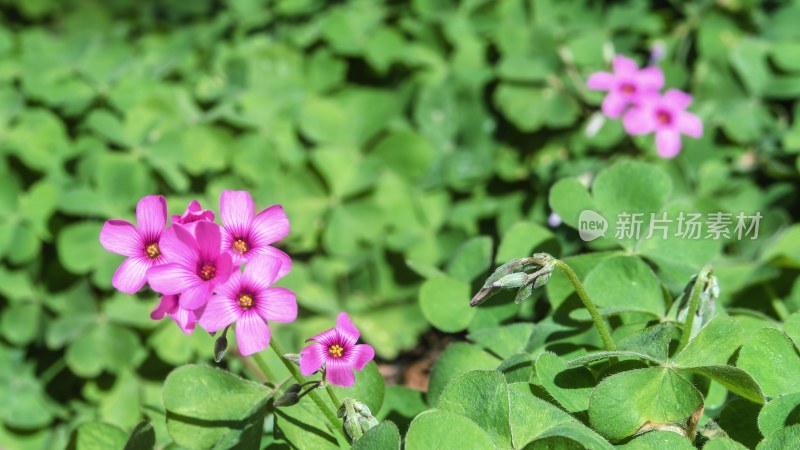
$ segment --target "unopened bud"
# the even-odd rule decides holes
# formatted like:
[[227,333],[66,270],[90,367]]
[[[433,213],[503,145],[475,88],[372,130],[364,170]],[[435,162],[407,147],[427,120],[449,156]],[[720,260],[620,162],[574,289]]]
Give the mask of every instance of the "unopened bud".
[[357,418],[352,420],[349,418],[345,418],[343,425],[344,430],[350,438],[355,441],[359,439],[363,436],[363,432]]
[[302,387],[302,385],[296,383],[291,385],[286,389],[286,393],[298,393],[301,391]]
[[285,407],[294,405],[298,403],[301,398],[297,392],[290,392],[288,391],[280,397],[274,401],[274,407]]
[[362,432],[365,432],[374,427],[378,425],[379,423],[377,419],[370,415],[368,416],[361,416],[357,419],[361,428]]
[[361,437],[363,433],[379,424],[378,420],[372,415],[370,410],[366,405],[351,398],[345,398],[342,404],[337,411],[337,417],[344,419],[343,427],[348,436],[354,441]]
[[528,299],[532,295],[533,289],[533,285],[528,285],[521,288],[518,292],[515,299],[515,304],[519,304]]
[[293,353],[289,353],[283,355],[284,358],[294,363],[299,366],[300,355],[298,354]]
[[533,288],[539,288],[545,285],[548,281],[552,274],[552,272],[546,272],[541,275],[537,277],[536,278],[533,284]]
[[507,275],[494,283],[493,282],[493,287],[504,288],[519,288],[525,286],[528,282],[529,279],[528,274],[520,272],[518,273],[514,273]]
[[228,342],[226,337],[228,328],[226,327],[221,336],[220,336],[215,340],[213,352],[214,354],[214,359],[216,363],[220,363],[224,356],[227,350]]

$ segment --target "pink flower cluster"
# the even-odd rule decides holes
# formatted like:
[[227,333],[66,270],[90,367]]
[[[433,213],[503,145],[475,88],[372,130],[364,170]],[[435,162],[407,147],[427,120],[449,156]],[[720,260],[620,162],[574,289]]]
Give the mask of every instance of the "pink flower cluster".
[[657,151],[659,155],[665,158],[675,157],[681,150],[681,135],[684,134],[697,139],[703,135],[703,122],[694,114],[685,110],[692,102],[691,95],[676,89],[669,89],[663,95],[659,92],[665,83],[663,73],[659,67],[647,67],[639,69],[635,61],[623,56],[616,56],[612,64],[614,72],[598,72],[591,75],[587,82],[587,88],[608,92],[602,103],[602,112],[610,118],[622,118],[625,130],[632,135],[655,134]]
[[[241,353],[247,355],[261,351],[269,345],[270,332],[267,321],[290,322],[297,318],[296,294],[285,288],[271,286],[274,282],[288,273],[291,268],[290,256],[270,245],[289,234],[289,222],[281,206],[275,205],[255,215],[253,199],[246,191],[223,191],[220,202],[222,226],[214,223],[215,213],[203,209],[197,201],[190,203],[183,215],[171,217],[172,225],[167,228],[167,205],[164,196],[145,196],[136,207],[137,227],[123,220],[107,220],[100,234],[100,242],[107,251],[127,256],[114,275],[111,284],[123,293],[134,294],[146,284],[163,296],[150,317],[157,320],[170,316],[184,333],[191,334],[198,322],[207,332],[216,332],[235,322],[236,339]],[[244,273],[238,269],[245,263]]]
[[[112,285],[121,292],[135,294],[147,284],[163,296],[151,316],[155,321],[170,316],[185,334],[191,334],[198,323],[208,332],[214,333],[235,323],[235,333],[240,353],[245,356],[259,352],[269,346],[271,334],[268,322],[293,322],[298,312],[295,294],[288,289],[272,285],[291,270],[292,262],[289,255],[271,245],[287,235],[291,226],[281,205],[271,206],[256,214],[253,200],[249,192],[225,190],[221,195],[220,206],[221,225],[216,224],[214,212],[203,209],[197,201],[191,202],[183,214],[171,216],[171,226],[167,226],[167,203],[163,196],[153,195],[142,198],[136,208],[137,226],[123,220],[107,220],[99,236],[101,245],[110,252],[126,256],[112,278]],[[370,345],[356,345],[359,333],[345,313],[341,313],[336,328],[311,338],[328,346],[309,354],[301,363],[304,374],[309,375],[325,366],[326,377],[333,384],[349,386],[355,381],[351,369],[361,370],[375,355]],[[327,351],[324,361],[318,358]],[[308,347],[302,351],[308,354]]]

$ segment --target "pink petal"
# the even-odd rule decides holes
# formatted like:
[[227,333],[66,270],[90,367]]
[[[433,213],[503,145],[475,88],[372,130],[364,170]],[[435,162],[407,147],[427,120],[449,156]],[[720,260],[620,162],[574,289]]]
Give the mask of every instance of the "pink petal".
[[663,71],[658,67],[648,67],[639,71],[636,77],[640,87],[645,91],[658,91],[664,86],[664,78]]
[[606,72],[596,72],[589,77],[586,84],[589,89],[596,90],[609,90],[613,87],[615,79],[614,75],[610,73]]
[[655,127],[655,123],[652,112],[649,107],[633,107],[627,111],[623,117],[623,124],[627,133],[631,135],[641,135],[649,133],[653,131]]
[[[274,259],[278,259],[281,261],[281,265],[275,279],[272,280],[271,283],[283,277],[291,271],[292,265],[292,261],[289,255],[277,248],[270,246],[262,246],[254,249],[251,254],[256,255],[263,255]],[[250,257],[251,260],[253,256]]]
[[197,200],[193,200],[187,207],[182,215],[174,215],[171,217],[173,224],[181,224],[190,225],[198,221],[208,221],[213,222],[215,217],[214,213],[209,210],[203,210],[200,204]]
[[658,154],[664,158],[673,158],[681,151],[681,140],[679,132],[675,130],[661,130],[656,133],[656,145]]
[[218,331],[238,320],[242,315],[242,311],[235,299],[218,295],[214,295],[208,302],[199,320],[200,325],[207,331],[211,333]]
[[254,212],[254,203],[250,194],[246,191],[238,191],[226,190],[221,193],[220,206],[221,219],[226,229],[233,234],[239,237],[245,237],[249,231],[253,220]]
[[319,370],[326,361],[327,357],[327,352],[326,347],[318,343],[314,343],[302,349],[300,353],[300,371],[305,376],[309,376]]
[[150,265],[150,260],[146,257],[129,257],[123,261],[113,276],[112,281],[112,286],[122,292],[128,294],[133,294],[139,291],[147,281],[147,272]]
[[246,258],[242,255],[235,251],[232,247],[233,243],[236,238],[228,229],[223,227],[221,237],[221,246],[222,250],[230,254],[234,265],[241,265],[246,262]]
[[179,301],[180,307],[190,310],[196,310],[205,306],[212,295],[212,284],[208,282],[201,282],[181,293]]
[[239,349],[241,355],[246,356],[259,352],[265,349],[269,346],[270,332],[268,325],[254,312],[248,311],[243,314],[236,323],[235,329],[237,342]]
[[354,325],[347,313],[342,312],[337,316],[336,330],[339,337],[343,340],[342,344],[345,346],[352,346],[357,342],[360,336],[360,332]]
[[171,295],[176,295],[184,292],[198,284],[203,282],[196,273],[183,266],[176,263],[168,263],[150,268],[147,272],[147,279],[152,289],[162,294]]
[[99,237],[100,243],[107,251],[126,256],[143,256],[145,246],[137,230],[131,223],[120,220],[108,220],[104,224]]
[[330,329],[306,339],[306,342],[312,341],[316,341],[326,347],[332,345],[338,341],[338,336],[337,332],[335,328]]
[[697,115],[682,110],[677,116],[676,128],[682,133],[694,138],[700,138],[703,134],[703,123]]
[[194,222],[194,233],[199,251],[200,258],[204,261],[210,261],[215,259],[220,254],[221,244],[220,226],[212,222],[204,221]]
[[326,366],[326,378],[331,384],[345,387],[349,387],[353,385],[355,381],[355,377],[351,369],[343,358],[339,359],[329,359]]
[[256,246],[268,245],[281,239],[289,233],[290,228],[289,221],[281,205],[274,205],[259,213],[255,218],[253,223],[252,232],[250,236]]
[[196,242],[190,231],[186,229],[184,225],[172,225],[164,234],[159,242],[159,246],[165,258],[169,262],[176,263],[189,268],[194,268],[199,262],[199,250]]
[[227,297],[232,299],[236,299],[242,289],[243,281],[243,276],[241,272],[233,271],[225,283],[218,283],[215,288],[216,294]]
[[138,227],[141,233],[146,239],[155,240],[159,237],[166,227],[167,213],[167,208],[166,199],[160,195],[151,195],[143,197],[138,203],[136,210],[137,221]]
[[184,309],[179,307],[176,312],[169,315],[176,323],[184,334],[191,335],[196,326],[197,318],[196,312]]
[[244,270],[245,275],[261,288],[268,288],[276,279],[283,263],[284,262],[280,259],[265,255],[256,255],[248,260]]
[[156,320],[160,320],[164,318],[167,314],[175,313],[178,308],[178,295],[165,295],[161,297],[158,305],[156,307],[150,314],[151,319]]
[[349,365],[357,370],[362,370],[366,364],[374,358],[375,354],[373,347],[366,344],[360,344],[354,346],[346,352],[344,359],[346,359]]
[[288,289],[280,287],[268,288],[258,293],[255,308],[258,313],[264,320],[280,322],[293,322],[297,317],[297,308],[296,297],[294,293]]
[[604,114],[608,117],[613,118],[617,118],[622,114],[629,102],[628,98],[614,91],[607,94],[602,103],[601,108]]
[[195,311],[190,311],[184,308],[178,307],[175,312],[169,315],[175,322],[184,334],[193,334],[197,320],[197,316],[198,314],[202,315],[202,308]]
[[662,98],[663,103],[667,105],[673,109],[682,110],[688,107],[692,103],[693,99],[691,95],[682,91],[675,89],[670,89],[666,91]]
[[215,286],[221,285],[227,283],[234,271],[238,269],[237,267],[233,265],[231,254],[225,253],[217,256],[215,265],[216,269],[215,276],[213,280]]
[[184,213],[184,215],[195,212],[198,212],[202,210],[202,208],[200,204],[197,200],[194,200],[189,203]]
[[621,55],[616,55],[613,60],[612,65],[614,69],[615,75],[626,74],[632,74],[638,71],[638,65],[635,61],[631,59]]

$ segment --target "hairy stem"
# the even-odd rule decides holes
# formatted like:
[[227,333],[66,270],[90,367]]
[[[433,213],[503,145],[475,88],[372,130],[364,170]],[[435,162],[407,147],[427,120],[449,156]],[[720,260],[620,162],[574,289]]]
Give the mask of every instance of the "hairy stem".
[[[335,411],[331,411],[324,401],[316,391],[312,391],[308,395],[326,417],[330,423],[332,428],[336,434],[338,440],[340,433],[340,425],[339,421],[336,417]],[[287,369],[292,375],[298,383],[304,383],[305,379],[294,364],[283,357],[284,353],[274,338],[270,340],[270,346]],[[260,358],[256,353],[257,359]]]
[[603,342],[605,350],[610,351],[615,350],[615,345],[611,337],[609,330],[595,305],[594,305],[577,276],[570,266],[561,260],[555,259],[554,266],[564,272],[570,280],[584,306],[589,312]]
[[685,348],[690,339],[695,318],[697,313],[700,295],[708,281],[708,276],[712,267],[708,266],[705,266],[698,275],[693,286],[689,302],[689,308],[680,341],[677,349],[676,354]]

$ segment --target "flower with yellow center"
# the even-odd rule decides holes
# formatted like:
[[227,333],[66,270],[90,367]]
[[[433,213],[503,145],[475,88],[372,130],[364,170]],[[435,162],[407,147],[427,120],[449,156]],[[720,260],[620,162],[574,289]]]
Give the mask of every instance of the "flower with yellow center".
[[155,259],[159,257],[160,255],[160,250],[157,243],[152,243],[148,245],[147,246],[145,251],[149,259]]
[[243,239],[239,238],[240,239],[235,240],[232,246],[234,251],[241,255],[245,254],[248,250],[248,248],[247,244]]
[[253,305],[253,299],[251,295],[247,294],[243,294],[238,297],[238,302],[239,306],[245,309],[250,309]]
[[342,357],[342,353],[344,349],[339,345],[337,344],[333,344],[328,350],[329,355],[334,358],[338,358],[337,359]]

